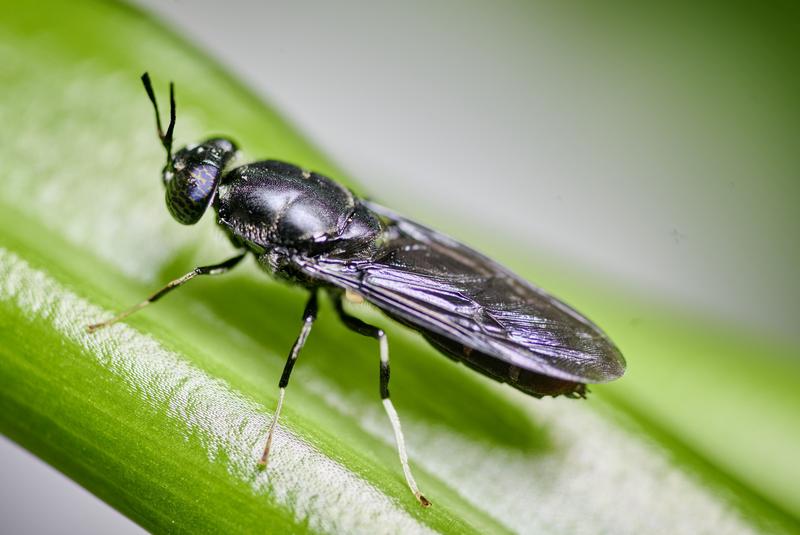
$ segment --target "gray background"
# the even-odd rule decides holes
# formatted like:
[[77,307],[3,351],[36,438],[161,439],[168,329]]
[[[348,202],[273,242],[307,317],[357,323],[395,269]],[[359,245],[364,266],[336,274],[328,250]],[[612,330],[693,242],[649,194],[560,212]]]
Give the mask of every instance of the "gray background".
[[559,3],[445,1],[385,3],[356,2],[164,2],[141,0],[202,46],[295,122],[371,193],[399,210],[466,237],[485,249],[496,247],[495,240],[520,243],[536,257],[549,256],[591,271],[601,279],[753,331],[800,342],[800,288],[793,279],[799,265],[800,137],[797,99],[779,57],[787,53],[765,22],[691,8],[649,9],[610,4],[597,12],[586,6],[561,7]]
[[[800,223],[795,209],[800,197],[797,79],[787,77],[784,58],[795,57],[794,41],[782,39],[781,13],[755,18],[730,10],[671,7],[667,10],[616,4],[601,10],[577,4],[446,1],[389,3],[359,2],[163,2],[140,0],[206,49],[283,112],[378,199],[407,214],[470,241],[490,253],[508,249],[510,243],[520,243],[518,253],[574,267],[590,277],[759,335],[796,344],[799,340],[800,294],[797,282]],[[0,442],[0,511],[4,532],[135,532],[137,527],[3,438]]]

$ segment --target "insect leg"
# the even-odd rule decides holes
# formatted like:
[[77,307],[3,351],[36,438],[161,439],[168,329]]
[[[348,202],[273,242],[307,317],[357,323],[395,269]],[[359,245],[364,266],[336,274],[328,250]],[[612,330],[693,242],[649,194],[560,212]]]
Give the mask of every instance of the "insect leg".
[[291,349],[279,382],[279,394],[278,403],[273,415],[269,428],[268,435],[265,447],[259,463],[262,466],[266,467],[274,432],[282,407],[285,394],[285,390],[295,363],[316,319],[318,307],[317,302],[317,291],[313,289],[304,310],[303,317],[303,326]]
[[111,325],[127,317],[148,305],[156,301],[171,291],[199,275],[218,275],[226,273],[238,264],[244,257],[246,253],[241,254],[231,258],[219,264],[198,267],[179,278],[172,281],[143,301],[126,310],[109,320],[87,326],[87,331],[92,332]]
[[421,494],[409,466],[407,452],[399,418],[397,413],[390,399],[388,386],[390,374],[388,340],[383,330],[368,324],[357,318],[348,314],[344,309],[341,298],[334,300],[337,313],[346,327],[362,335],[378,339],[380,347],[380,394],[384,407],[392,426],[400,460],[406,481],[411,491],[423,507],[429,507],[432,503]]

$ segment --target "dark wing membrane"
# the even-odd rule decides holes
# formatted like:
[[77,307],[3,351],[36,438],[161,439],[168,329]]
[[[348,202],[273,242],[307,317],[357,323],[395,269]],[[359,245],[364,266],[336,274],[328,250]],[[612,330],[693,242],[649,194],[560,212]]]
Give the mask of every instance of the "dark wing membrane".
[[304,265],[304,270],[314,277],[356,292],[389,314],[412,326],[441,335],[463,345],[524,369],[549,376],[584,383],[606,382],[622,376],[625,364],[622,354],[597,326],[565,304],[523,280],[485,256],[441,234],[403,218],[378,205],[366,203],[367,207],[388,221],[384,242],[371,260],[351,262],[340,259],[318,259]]

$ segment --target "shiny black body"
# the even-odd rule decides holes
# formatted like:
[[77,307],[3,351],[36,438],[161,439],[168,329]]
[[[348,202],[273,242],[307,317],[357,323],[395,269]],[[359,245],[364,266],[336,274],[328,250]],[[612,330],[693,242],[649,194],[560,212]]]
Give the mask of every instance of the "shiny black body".
[[420,332],[436,349],[489,377],[507,383],[533,396],[554,395],[583,396],[586,383],[607,382],[623,374],[625,362],[617,349],[597,327],[575,311],[467,246],[397,215],[384,208],[356,197],[350,190],[327,178],[284,162],[266,160],[237,167],[223,175],[212,203],[219,223],[236,246],[252,252],[262,266],[277,277],[311,288],[325,287],[334,291],[349,290],[383,310],[387,315]]
[[[175,116],[174,89],[170,85],[170,121],[166,132],[162,129],[158,108],[148,75],[141,77],[155,111],[158,133],[168,157],[162,173],[168,208],[175,219],[184,224],[195,224],[212,205],[218,222],[241,253],[225,263],[196,269],[194,274],[214,274],[228,271],[248,253],[253,253],[262,267],[277,277],[311,290],[306,319],[312,322],[316,315],[316,290],[322,287],[334,295],[340,318],[354,331],[383,340],[385,333],[346,314],[340,305],[343,292],[362,297],[396,320],[420,332],[435,348],[485,375],[534,396],[555,395],[584,396],[585,384],[607,382],[623,375],[626,363],[618,349],[599,328],[573,309],[469,247],[370,202],[358,198],[350,190],[328,178],[285,162],[266,160],[228,169],[238,150],[234,142],[216,137],[171,154]],[[186,281],[186,276],[153,296],[147,304]],[[382,378],[382,397],[388,398],[388,362],[383,363],[387,376]],[[287,380],[295,354],[286,367]]]

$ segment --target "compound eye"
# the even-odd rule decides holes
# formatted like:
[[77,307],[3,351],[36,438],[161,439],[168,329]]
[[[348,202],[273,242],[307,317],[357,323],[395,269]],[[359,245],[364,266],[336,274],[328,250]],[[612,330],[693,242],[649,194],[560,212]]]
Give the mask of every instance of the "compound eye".
[[180,170],[176,169],[173,176],[166,184],[166,198],[168,209],[175,219],[182,224],[189,225],[196,223],[207,209],[218,184],[222,169],[212,164],[206,162],[186,167]]
[[199,145],[190,146],[182,149],[175,154],[170,165],[165,168],[162,174],[166,190],[166,203],[171,214],[179,222],[186,225],[194,224],[201,218],[213,199],[225,167],[235,154],[236,148],[233,142],[220,138],[212,138]]

